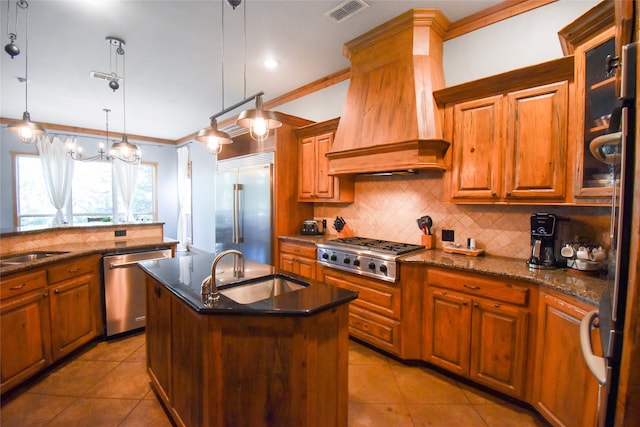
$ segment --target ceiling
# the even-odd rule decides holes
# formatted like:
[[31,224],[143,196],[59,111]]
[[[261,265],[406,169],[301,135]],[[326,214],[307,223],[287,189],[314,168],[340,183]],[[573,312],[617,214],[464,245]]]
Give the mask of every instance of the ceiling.
[[[172,140],[177,140],[208,125],[209,116],[259,91],[265,91],[264,102],[350,66],[341,52],[344,43],[412,8],[439,8],[452,22],[501,2],[494,0],[445,0],[441,1],[367,0],[368,8],[337,24],[324,14],[342,2],[338,0],[246,0],[235,10],[223,0],[177,0],[165,1],[143,0],[28,0],[28,110],[33,121],[94,129],[105,129],[105,108],[110,108],[109,129],[121,133],[126,124],[126,133]],[[25,13],[19,10],[16,45],[23,51],[13,59],[3,51],[0,55],[1,85],[0,117],[20,118],[25,108],[25,87],[17,78],[25,75]],[[14,29],[15,1],[1,1],[2,45],[9,43],[7,28]],[[90,71],[114,72],[125,76],[125,83],[115,92],[109,89],[107,81],[90,77]],[[106,35],[124,39],[124,73],[120,56],[116,71],[111,45],[105,40]],[[265,70],[261,61],[268,56],[276,58],[281,64],[275,71]],[[224,17],[224,56],[223,51],[221,13]],[[243,109],[239,108],[224,118]]]

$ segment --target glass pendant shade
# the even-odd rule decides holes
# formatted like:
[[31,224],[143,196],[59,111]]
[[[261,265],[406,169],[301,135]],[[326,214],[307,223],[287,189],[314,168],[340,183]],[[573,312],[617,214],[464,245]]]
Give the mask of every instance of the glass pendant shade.
[[32,143],[36,140],[37,136],[45,134],[45,129],[40,125],[31,121],[29,111],[24,111],[22,120],[9,123],[7,126],[8,130],[16,134],[20,140],[24,143]]
[[205,143],[205,147],[210,154],[218,154],[222,151],[222,146],[233,142],[229,134],[226,133],[217,129],[217,123],[216,119],[211,119],[211,123],[209,127],[203,129],[198,132],[195,138],[197,141]]
[[267,110],[263,110],[261,94],[256,97],[256,108],[243,111],[238,117],[236,124],[239,126],[249,129],[250,135],[255,141],[260,142],[264,141],[268,136],[271,129],[279,128],[282,124],[275,113]]
[[129,142],[126,133],[120,142],[117,142],[112,145],[110,151],[111,156],[130,163],[136,163],[136,164],[140,162],[141,154],[139,147],[135,144]]

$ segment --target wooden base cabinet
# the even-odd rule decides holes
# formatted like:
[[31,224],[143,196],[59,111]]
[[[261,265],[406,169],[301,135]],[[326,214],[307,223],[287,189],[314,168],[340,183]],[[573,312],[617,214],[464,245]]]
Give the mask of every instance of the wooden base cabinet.
[[0,309],[0,325],[2,333],[0,337],[1,373],[1,392],[4,393],[52,363],[62,358],[99,335],[100,331],[101,307],[99,264],[99,256],[89,256],[3,277],[1,281],[2,293]]
[[280,260],[279,264],[281,269],[311,279],[316,279],[316,246],[312,243],[308,244],[281,240],[280,247]]
[[420,286],[422,269],[418,265],[400,264],[400,281],[394,283],[373,279],[323,266],[319,268],[319,279],[331,285],[358,292],[358,298],[349,304],[349,334],[382,350],[395,355],[404,359],[420,359],[420,346],[419,341],[416,337],[420,336],[420,320],[422,312]]
[[[543,416],[555,426],[576,427],[592,427],[596,425],[597,414],[598,384],[586,365],[581,351],[579,333],[581,318],[595,307],[579,303],[575,299],[571,299],[555,294],[542,293],[539,302],[539,315],[533,405]],[[595,344],[599,342],[599,338],[595,337],[591,340]]]
[[[521,286],[508,284],[472,275],[434,269],[428,272],[428,288],[424,291],[423,332],[423,360],[501,392],[522,399],[525,395],[525,371],[526,355],[529,333],[528,288]],[[506,301],[521,301],[520,306]]]

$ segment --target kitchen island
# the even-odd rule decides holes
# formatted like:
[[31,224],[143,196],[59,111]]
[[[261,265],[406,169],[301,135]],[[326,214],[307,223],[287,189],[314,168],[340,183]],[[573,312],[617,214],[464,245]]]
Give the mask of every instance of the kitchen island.
[[214,254],[188,254],[171,259],[140,263],[147,276],[147,367],[155,391],[177,425],[200,426],[275,426],[290,425],[305,426],[328,425],[347,426],[348,302],[356,298],[358,294],[314,281],[280,273],[273,267],[245,260],[242,272],[235,268],[233,255],[224,257],[217,266],[216,281],[220,290],[248,281],[274,275],[303,285],[301,289],[246,304],[237,303],[223,294],[216,303],[202,303],[201,282],[210,275]]

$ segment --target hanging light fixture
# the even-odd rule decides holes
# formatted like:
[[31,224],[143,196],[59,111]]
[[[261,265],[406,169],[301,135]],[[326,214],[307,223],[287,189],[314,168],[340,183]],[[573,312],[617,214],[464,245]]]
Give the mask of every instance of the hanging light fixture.
[[[262,142],[267,139],[270,130],[278,128],[283,125],[274,112],[263,109],[262,97],[263,93],[255,94],[256,105],[255,109],[246,110],[240,113],[236,122],[237,125],[249,129],[251,138],[258,142]],[[246,101],[246,5],[245,3],[243,22],[244,44],[244,92]],[[234,7],[240,4],[241,0],[233,0],[234,3],[238,3]]]
[[82,147],[76,147],[75,143],[71,142],[67,144],[67,152],[73,160],[82,161],[89,161],[102,160],[104,161],[111,160],[111,158],[105,150],[105,148],[109,142],[109,120],[108,115],[111,110],[105,107],[103,110],[105,112],[106,120],[106,145],[100,141],[99,145],[98,154],[90,157],[85,157],[82,152]]
[[[110,150],[110,157],[132,164],[139,164],[141,159],[141,151],[137,145],[129,142],[126,132],[126,86],[124,77],[122,79],[123,107],[123,129],[122,140],[113,144]],[[122,56],[123,72],[122,70],[123,76],[125,75],[125,61],[123,45],[125,44],[124,40],[117,37],[107,36],[106,39],[112,47],[115,47],[116,59],[118,55]],[[114,92],[117,88],[113,87],[111,80],[109,86]]]
[[[18,138],[25,143],[32,143],[36,140],[37,136],[45,134],[45,129],[39,124],[31,121],[30,114],[28,111],[28,8],[29,6],[26,0],[18,0],[16,3],[16,24],[17,20],[18,8],[26,11],[25,26],[25,77],[17,79],[25,84],[25,110],[23,114],[22,120],[10,122],[7,126],[8,130],[17,134]],[[11,33],[10,36],[11,43],[5,46],[5,50],[12,58],[20,53],[20,49],[14,44],[16,37],[15,33]]]
[[228,133],[218,130],[216,118],[225,113],[224,106],[224,8],[221,2],[221,85],[221,96],[223,111],[210,117],[210,126],[199,131],[195,138],[197,141],[205,143],[206,150],[211,154],[218,154],[222,151],[222,146],[233,142],[233,141]]

